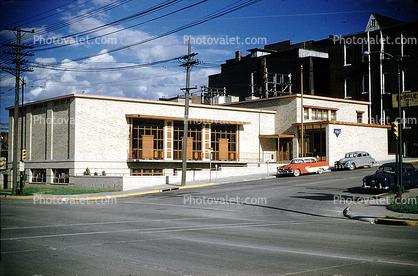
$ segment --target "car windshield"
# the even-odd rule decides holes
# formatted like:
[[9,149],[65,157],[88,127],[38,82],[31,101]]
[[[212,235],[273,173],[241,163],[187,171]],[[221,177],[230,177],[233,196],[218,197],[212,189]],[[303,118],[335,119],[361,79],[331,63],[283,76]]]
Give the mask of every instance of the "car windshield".
[[393,173],[395,172],[395,168],[391,166],[382,166],[376,171],[378,172]]
[[345,156],[345,158],[352,158],[357,156],[357,154],[355,153],[347,153]]
[[300,164],[304,163],[304,160],[302,159],[293,159],[291,162],[291,164]]

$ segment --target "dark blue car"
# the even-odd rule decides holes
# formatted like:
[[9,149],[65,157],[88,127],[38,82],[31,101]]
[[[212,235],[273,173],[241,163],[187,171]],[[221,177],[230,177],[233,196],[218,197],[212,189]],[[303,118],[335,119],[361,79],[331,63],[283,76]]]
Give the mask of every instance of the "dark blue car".
[[[362,188],[367,189],[373,189],[394,190],[396,186],[396,163],[392,162],[381,165],[375,174],[363,177],[363,183]],[[418,172],[416,168],[411,164],[407,163],[402,164],[403,169],[402,174],[402,183],[405,188],[412,188],[418,186]]]

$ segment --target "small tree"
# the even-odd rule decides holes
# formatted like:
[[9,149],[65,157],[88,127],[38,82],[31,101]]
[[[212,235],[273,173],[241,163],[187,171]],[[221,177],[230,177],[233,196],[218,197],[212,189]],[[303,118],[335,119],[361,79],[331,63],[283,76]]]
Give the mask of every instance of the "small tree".
[[102,176],[106,176],[106,173],[103,169],[102,174]]
[[96,172],[94,172],[94,176],[98,176],[98,173]]
[[86,168],[86,169],[83,174],[86,175],[91,175],[89,168]]

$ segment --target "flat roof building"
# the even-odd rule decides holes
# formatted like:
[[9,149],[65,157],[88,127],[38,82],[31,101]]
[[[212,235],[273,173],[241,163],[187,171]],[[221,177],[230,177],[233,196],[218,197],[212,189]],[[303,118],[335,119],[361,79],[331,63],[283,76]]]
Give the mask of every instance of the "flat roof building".
[[[24,132],[23,146],[26,150],[25,172],[30,184],[44,185],[51,184],[125,190],[133,189],[143,185],[164,184],[163,178],[169,176],[171,184],[180,180],[183,138],[184,103],[133,99],[82,94],[73,94],[25,104],[23,120],[19,118],[19,133],[22,121]],[[314,96],[304,96],[302,104],[301,94],[294,94],[285,96],[221,105],[190,104],[187,149],[188,166],[191,170],[187,179],[208,179],[209,175],[205,172],[211,163],[220,167],[229,175],[254,173],[257,169],[250,166],[270,162],[280,162],[301,156],[301,131],[303,123],[304,137],[304,156],[317,156],[332,163],[342,157],[345,152],[356,150],[365,150],[378,160],[387,160],[387,126],[367,124],[367,112],[368,102],[355,101]],[[13,139],[10,139],[8,162],[11,163],[13,154]],[[9,107],[9,125],[14,126],[13,107]],[[15,134],[14,127],[10,127],[10,137]],[[98,176],[84,176],[89,172]],[[209,149],[213,149],[211,159],[209,155]],[[9,176],[9,188],[12,180]],[[22,148],[19,143],[18,150]]]

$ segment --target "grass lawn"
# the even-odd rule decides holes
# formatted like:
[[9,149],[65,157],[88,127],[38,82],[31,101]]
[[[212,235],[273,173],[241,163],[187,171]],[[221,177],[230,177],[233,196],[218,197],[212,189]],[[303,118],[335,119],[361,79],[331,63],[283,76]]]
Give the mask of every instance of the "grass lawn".
[[406,213],[411,213],[418,214],[418,196],[416,197],[402,198],[401,202],[399,203],[395,202],[395,201],[391,203],[388,207],[389,210],[397,212]]
[[[27,188],[23,188],[23,195],[21,196],[27,196],[34,195],[35,193],[39,194],[58,195],[64,195],[83,194],[95,193],[106,192],[113,192],[116,190],[108,190],[86,189],[80,189],[58,188],[43,188],[25,187]],[[12,189],[1,189],[0,192],[2,195],[7,194],[11,195]]]

